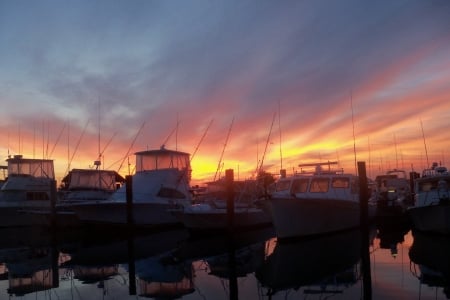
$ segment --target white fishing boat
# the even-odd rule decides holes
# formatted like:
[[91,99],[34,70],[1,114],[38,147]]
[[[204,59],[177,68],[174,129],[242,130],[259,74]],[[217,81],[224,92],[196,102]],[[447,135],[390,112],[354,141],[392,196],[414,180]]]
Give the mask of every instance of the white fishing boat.
[[432,167],[423,171],[421,177],[416,179],[414,183],[415,201],[414,206],[408,208],[407,212],[412,224],[413,228],[420,231],[444,234],[450,234],[450,174],[446,167],[433,163]]
[[7,177],[0,190],[0,227],[27,226],[40,224],[43,218],[36,218],[23,212],[29,210],[44,210],[49,211],[51,207],[51,190],[55,180],[53,160],[45,159],[31,159],[25,158],[21,155],[16,155],[7,159]]
[[[276,233],[278,238],[284,239],[323,234],[345,230],[360,226],[360,219],[359,178],[351,174],[345,174],[342,169],[338,170],[332,170],[331,165],[337,162],[325,162],[327,163],[307,164],[300,165],[300,167],[315,167],[314,171],[302,171],[291,176],[279,178],[275,184],[275,188],[269,200],[269,207]],[[374,208],[370,207],[369,215],[374,215]],[[323,169],[323,165],[328,165],[328,170]]]
[[132,195],[129,215],[127,208],[127,187],[126,183],[112,195],[109,200],[101,200],[87,201],[71,206],[82,223],[119,225],[129,223],[139,226],[162,226],[180,224],[171,210],[191,204],[192,198],[189,185],[191,172],[190,161],[188,153],[166,149],[162,146],[161,149],[136,152],[136,172],[132,177],[130,191]]

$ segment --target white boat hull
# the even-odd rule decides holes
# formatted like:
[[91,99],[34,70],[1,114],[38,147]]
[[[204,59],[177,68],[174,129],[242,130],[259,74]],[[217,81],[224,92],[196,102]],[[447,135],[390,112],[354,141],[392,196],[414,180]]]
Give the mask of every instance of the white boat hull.
[[420,231],[425,232],[432,232],[442,234],[450,234],[450,205],[439,205],[421,206],[413,207],[409,208],[407,212],[414,228]]
[[358,227],[360,224],[360,206],[358,202],[354,201],[330,199],[308,199],[286,198],[280,199],[270,199],[270,206],[274,226],[278,238],[283,239],[323,234],[345,230]]

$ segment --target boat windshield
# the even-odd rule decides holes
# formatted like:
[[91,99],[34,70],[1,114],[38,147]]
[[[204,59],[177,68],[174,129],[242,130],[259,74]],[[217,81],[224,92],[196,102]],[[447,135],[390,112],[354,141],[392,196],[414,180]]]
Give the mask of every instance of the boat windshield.
[[51,179],[55,179],[53,160],[29,159],[25,159],[20,156],[15,156],[15,157],[7,159],[8,165],[8,176],[15,175],[27,175],[35,177],[42,177]]

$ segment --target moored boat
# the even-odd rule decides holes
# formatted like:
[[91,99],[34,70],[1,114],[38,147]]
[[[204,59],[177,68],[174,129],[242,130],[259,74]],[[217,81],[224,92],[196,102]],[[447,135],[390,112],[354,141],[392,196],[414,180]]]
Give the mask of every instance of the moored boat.
[[0,227],[28,226],[35,225],[46,225],[41,223],[46,220],[24,213],[29,210],[33,210],[37,211],[42,210],[49,211],[51,207],[51,194],[52,184],[55,184],[54,166],[53,160],[47,159],[33,159],[25,158],[21,155],[16,155],[7,159],[7,177],[0,190]]
[[371,201],[375,202],[377,209],[377,216],[398,216],[404,214],[407,208],[413,204],[413,194],[411,190],[411,185],[410,180],[404,170],[397,169],[387,170],[386,174],[376,176],[375,181],[376,185]]
[[411,220],[413,228],[420,231],[437,233],[442,234],[450,234],[450,174],[446,167],[433,163],[432,167],[423,171],[420,178],[415,179],[414,183],[415,201],[414,206],[409,207],[407,211],[408,215]]
[[[285,239],[324,234],[360,227],[360,220],[359,177],[351,174],[346,174],[341,170],[332,170],[331,165],[337,162],[325,162],[327,163],[307,164],[300,165],[300,167],[315,167],[315,171],[297,173],[291,176],[280,178],[275,184],[275,189],[272,193],[269,201],[273,224],[278,238]],[[370,207],[369,215],[374,216],[374,208]],[[328,165],[328,170],[323,169],[323,165]]]
[[[124,225],[130,223],[137,226],[154,226],[181,225],[171,210],[182,207],[191,203],[192,199],[189,185],[191,172],[189,154],[184,152],[169,150],[161,146],[161,149],[136,152],[136,172],[131,178],[131,188],[132,200],[127,204],[127,182],[114,193],[109,200],[92,200],[70,206],[76,213],[81,222],[86,223],[106,225]],[[129,210],[133,213],[128,214],[127,205]]]

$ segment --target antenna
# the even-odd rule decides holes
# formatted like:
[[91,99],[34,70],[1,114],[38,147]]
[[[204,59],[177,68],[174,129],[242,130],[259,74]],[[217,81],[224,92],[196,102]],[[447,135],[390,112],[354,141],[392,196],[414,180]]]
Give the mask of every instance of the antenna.
[[198,149],[210,127],[213,121],[213,119],[211,119],[205,131],[196,147],[192,155],[191,156],[190,161],[192,161]]
[[283,164],[282,147],[282,143],[281,126],[281,107],[280,100],[278,100],[278,119],[279,135],[280,159],[280,173],[283,172]]
[[177,132],[179,124],[179,122],[177,118],[177,123],[175,127],[170,133],[167,137],[162,144],[164,146],[165,146],[170,138],[173,134],[173,133]]
[[118,174],[125,160],[128,156],[138,136],[142,130],[145,124],[145,121],[144,121],[136,134],[128,150],[119,167],[117,171]]
[[351,103],[352,119],[353,137],[353,142],[354,158],[355,170],[356,174],[358,174],[357,170],[358,170],[357,166],[356,149],[355,135],[354,120],[353,102],[352,97],[352,90],[350,93]]
[[80,137],[77,142],[74,152],[73,152],[68,164],[68,167],[67,174],[70,170],[70,166],[73,159],[77,151],[82,138],[83,137],[88,125],[90,121],[89,118],[84,128],[80,136]]
[[425,152],[426,156],[427,166],[428,167],[430,166],[428,158],[427,148],[426,143],[423,127],[422,120],[420,120],[421,127],[422,131],[422,133],[424,144]]
[[[218,165],[216,172],[214,176],[214,182],[216,179],[217,175],[221,169],[221,166],[224,153],[225,149],[227,145],[228,141],[231,131],[234,121],[234,116],[233,118],[229,128],[225,143],[219,160]],[[223,165],[222,166],[223,168]]]
[[271,133],[275,119],[276,115],[276,113],[274,113],[272,121],[269,132],[266,143],[265,148],[261,161],[260,167],[258,168],[258,172],[259,174],[262,170],[265,156],[267,149],[267,148],[270,138]]

